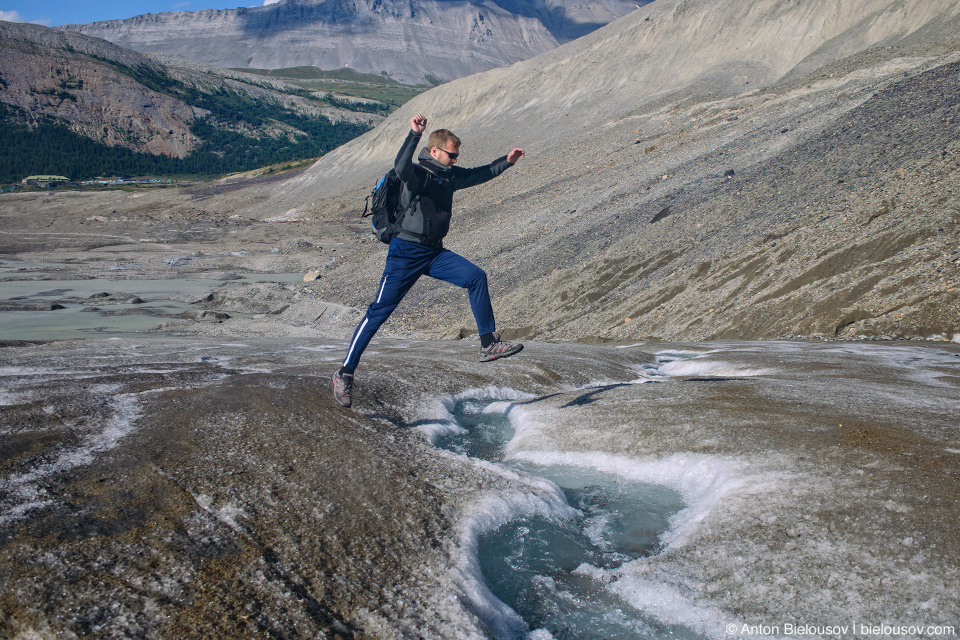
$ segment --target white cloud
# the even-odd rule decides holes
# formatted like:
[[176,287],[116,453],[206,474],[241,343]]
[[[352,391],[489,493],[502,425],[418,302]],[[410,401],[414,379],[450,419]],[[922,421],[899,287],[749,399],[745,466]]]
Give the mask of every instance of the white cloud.
[[[8,11],[0,10],[0,20],[11,22],[26,22],[19,13],[18,11]],[[35,24],[48,26],[50,24],[50,20],[44,19],[28,21]]]
[[190,2],[179,2],[173,6],[174,11],[175,10],[180,10],[190,6]]
[[265,6],[279,2],[279,0],[264,0],[263,5],[264,6]]

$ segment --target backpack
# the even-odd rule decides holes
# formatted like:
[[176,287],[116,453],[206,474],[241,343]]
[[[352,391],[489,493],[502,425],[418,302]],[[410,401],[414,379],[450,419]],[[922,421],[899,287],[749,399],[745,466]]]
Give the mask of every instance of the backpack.
[[416,203],[419,196],[412,199],[409,206],[405,209],[401,207],[401,196],[403,188],[403,183],[394,169],[392,168],[384,174],[365,201],[365,206],[361,217],[372,216],[372,226],[375,237],[382,242],[389,244],[391,239],[400,231],[403,220],[406,214]]

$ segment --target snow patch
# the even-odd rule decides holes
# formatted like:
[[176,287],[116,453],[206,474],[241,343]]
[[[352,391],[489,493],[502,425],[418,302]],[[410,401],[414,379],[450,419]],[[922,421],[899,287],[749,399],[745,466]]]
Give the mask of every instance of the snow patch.
[[718,609],[695,602],[685,595],[677,588],[633,574],[630,566],[640,564],[642,560],[624,565],[618,569],[606,570],[584,564],[575,571],[580,574],[591,577],[601,583],[605,583],[608,589],[619,596],[629,605],[669,624],[681,625],[707,637],[727,637],[726,630],[736,624],[732,618]]
[[719,361],[700,360],[699,357],[692,359],[683,359],[663,361],[657,366],[656,371],[661,375],[671,377],[694,377],[727,378],[756,377],[775,374],[776,370],[768,368],[755,369],[743,368],[727,362]]

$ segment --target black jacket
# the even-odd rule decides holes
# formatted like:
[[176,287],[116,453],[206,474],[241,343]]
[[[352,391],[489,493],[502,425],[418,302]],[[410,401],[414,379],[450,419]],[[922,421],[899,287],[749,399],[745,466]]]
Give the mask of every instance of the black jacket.
[[396,158],[395,169],[404,184],[401,205],[405,208],[419,195],[419,201],[405,216],[397,237],[427,245],[440,246],[449,229],[451,217],[453,193],[457,190],[481,184],[499,175],[511,166],[506,155],[484,166],[472,168],[446,167],[437,163],[425,147],[420,153],[417,164],[413,164],[413,154],[422,136],[411,130]]

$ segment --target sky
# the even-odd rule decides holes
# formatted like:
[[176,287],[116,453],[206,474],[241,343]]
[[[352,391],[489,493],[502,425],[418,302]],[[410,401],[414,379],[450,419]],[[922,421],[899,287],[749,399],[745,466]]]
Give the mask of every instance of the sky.
[[279,0],[74,0],[0,0],[0,20],[37,23],[47,26],[55,26],[72,23],[84,23],[103,20],[127,18],[148,13],[157,13],[175,11],[197,11],[205,9],[226,9],[244,6],[257,6],[272,4]]

